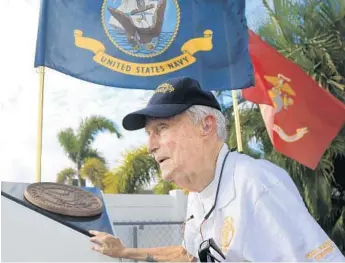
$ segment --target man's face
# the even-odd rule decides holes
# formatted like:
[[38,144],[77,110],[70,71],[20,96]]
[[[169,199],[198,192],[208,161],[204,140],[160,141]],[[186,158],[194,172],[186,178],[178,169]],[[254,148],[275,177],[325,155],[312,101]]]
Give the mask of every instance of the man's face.
[[174,181],[177,185],[183,188],[189,189],[194,177],[193,167],[195,170],[196,162],[202,154],[202,139],[200,125],[197,125],[190,123],[187,114],[181,114],[169,119],[154,119],[148,121],[145,128],[148,134],[148,151],[154,154],[155,159],[159,165],[162,172],[163,179],[170,181]]

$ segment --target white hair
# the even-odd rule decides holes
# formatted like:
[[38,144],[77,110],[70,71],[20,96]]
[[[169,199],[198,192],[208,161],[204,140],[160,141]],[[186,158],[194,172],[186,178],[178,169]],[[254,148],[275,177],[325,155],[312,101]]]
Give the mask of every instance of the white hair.
[[217,135],[220,140],[225,141],[227,137],[226,120],[225,116],[218,110],[214,108],[207,106],[199,105],[195,105],[188,108],[185,112],[189,115],[190,121],[194,124],[195,124],[199,123],[202,119],[208,115],[211,115],[215,117],[216,121],[216,123]]

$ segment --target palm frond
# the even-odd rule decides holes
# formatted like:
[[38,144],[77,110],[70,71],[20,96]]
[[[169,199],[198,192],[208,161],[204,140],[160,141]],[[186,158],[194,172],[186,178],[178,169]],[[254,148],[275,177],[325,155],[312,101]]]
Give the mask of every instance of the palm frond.
[[66,128],[68,129],[62,130],[58,133],[58,140],[61,146],[67,155],[69,159],[76,163],[77,162],[78,150],[79,147],[77,138],[76,137],[73,130],[70,128]]
[[80,146],[83,147],[80,152],[87,150],[95,139],[96,134],[100,132],[108,131],[108,132],[116,134],[117,138],[121,138],[122,136],[118,130],[114,122],[102,116],[90,116],[92,117],[88,117],[81,121],[81,122],[78,129],[78,135],[77,135]]
[[80,171],[81,178],[85,180],[89,179],[94,186],[100,188],[98,189],[102,189],[104,188],[103,183],[103,179],[106,172],[107,172],[107,168],[105,166],[104,162],[101,161],[97,158],[87,158],[84,163]]
[[89,148],[82,154],[84,154],[83,158],[87,159],[88,158],[95,158],[99,160],[104,163],[106,163],[106,160],[105,159],[97,149]]
[[112,172],[119,177],[123,185],[122,189],[124,193],[136,193],[151,182],[151,180],[157,177],[159,173],[159,169],[158,165],[152,156],[148,155],[147,148],[143,146],[132,150],[126,151],[123,155],[124,158],[120,165]]
[[330,232],[331,234],[332,239],[337,245],[341,251],[345,251],[345,238],[344,240],[345,234],[345,224],[344,226],[345,218],[345,207],[343,207],[343,208],[340,215],[333,226]]
[[76,170],[72,168],[68,168],[64,169],[57,174],[56,183],[65,184],[73,185],[72,184],[72,182],[75,177],[77,174]]
[[112,172],[109,171],[104,174],[102,184],[103,182],[104,188],[103,190],[105,194],[112,194],[123,193],[124,191],[124,189],[122,181],[121,182],[122,178],[119,176],[118,176]]

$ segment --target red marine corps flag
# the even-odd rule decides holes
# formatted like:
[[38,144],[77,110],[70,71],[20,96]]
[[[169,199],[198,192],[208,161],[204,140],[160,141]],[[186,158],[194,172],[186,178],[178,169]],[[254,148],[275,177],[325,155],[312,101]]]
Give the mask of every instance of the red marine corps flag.
[[287,156],[312,169],[316,168],[323,154],[345,123],[345,105],[329,93],[322,88],[296,64],[283,56],[254,33],[250,31],[249,49],[255,72],[255,87],[242,90],[243,97],[249,101],[259,104],[264,121],[272,143],[277,151]]

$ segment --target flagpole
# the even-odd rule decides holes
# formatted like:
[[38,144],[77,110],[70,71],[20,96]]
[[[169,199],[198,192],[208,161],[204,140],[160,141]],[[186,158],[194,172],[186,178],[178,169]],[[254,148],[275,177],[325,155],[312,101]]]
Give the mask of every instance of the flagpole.
[[43,113],[44,92],[44,84],[45,70],[44,66],[40,66],[38,69],[39,77],[39,98],[38,102],[39,104],[38,113],[37,132],[36,153],[36,182],[41,182],[41,163],[42,147],[42,143]]
[[243,152],[243,148],[242,141],[241,133],[240,120],[238,106],[237,92],[236,90],[232,90],[233,107],[235,120],[235,125],[237,144],[237,148],[238,152]]

